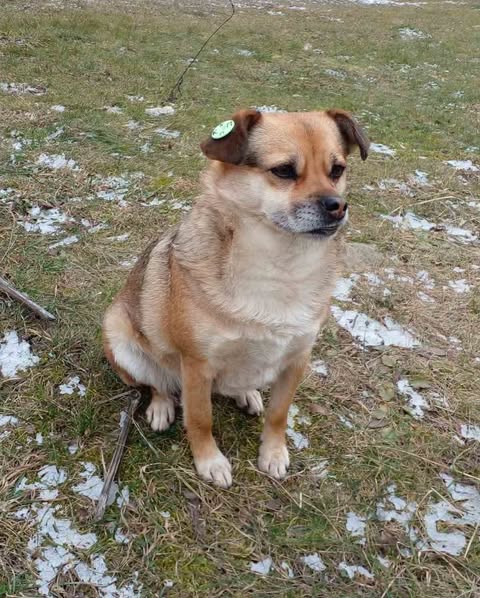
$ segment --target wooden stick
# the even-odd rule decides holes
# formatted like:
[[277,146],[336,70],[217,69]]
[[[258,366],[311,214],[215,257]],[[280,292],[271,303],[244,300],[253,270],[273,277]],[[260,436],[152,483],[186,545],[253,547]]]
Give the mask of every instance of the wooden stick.
[[121,428],[116,447],[109,465],[101,493],[95,509],[94,516],[95,521],[100,521],[104,516],[111,487],[121,462],[125,448],[132,420],[141,398],[139,390],[132,390],[127,414],[122,423]]
[[4,279],[0,276],[0,291],[2,291],[10,297],[17,300],[27,306],[32,311],[37,315],[43,319],[51,321],[55,320],[55,316],[40,306],[30,299],[27,295],[17,290],[9,283]]

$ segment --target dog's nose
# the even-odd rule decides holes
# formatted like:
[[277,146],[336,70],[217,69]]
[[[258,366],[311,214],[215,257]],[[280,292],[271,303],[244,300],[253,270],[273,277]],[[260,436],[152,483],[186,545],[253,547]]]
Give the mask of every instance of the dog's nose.
[[322,206],[328,213],[331,217],[337,220],[340,220],[344,217],[348,207],[348,205],[346,201],[339,197],[334,197],[328,196],[321,198],[320,202]]

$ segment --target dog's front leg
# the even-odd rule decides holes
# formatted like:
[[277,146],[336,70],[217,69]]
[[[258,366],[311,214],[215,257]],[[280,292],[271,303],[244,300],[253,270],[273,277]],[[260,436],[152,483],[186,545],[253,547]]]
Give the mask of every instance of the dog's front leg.
[[261,438],[261,443],[258,462],[259,469],[278,479],[285,477],[289,464],[289,458],[285,435],[289,408],[293,400],[297,388],[303,376],[310,354],[309,352],[300,356],[282,372],[276,382],[272,385],[270,401],[266,413],[264,429]]
[[212,434],[212,405],[211,398],[213,375],[207,362],[187,357],[182,357],[182,399],[184,414],[184,421],[197,472],[202,478],[224,488],[229,487],[232,483],[231,465],[218,448]]

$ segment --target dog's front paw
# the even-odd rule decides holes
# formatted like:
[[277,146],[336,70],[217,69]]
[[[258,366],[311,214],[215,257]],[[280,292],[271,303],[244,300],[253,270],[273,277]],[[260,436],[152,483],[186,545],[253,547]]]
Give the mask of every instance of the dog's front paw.
[[221,452],[217,449],[216,453],[212,457],[205,459],[195,459],[195,466],[200,477],[206,481],[211,482],[215,485],[222,488],[227,488],[231,486],[232,482],[231,464]]
[[167,430],[173,423],[175,419],[175,405],[173,400],[169,397],[161,397],[154,395],[149,406],[146,411],[147,422],[151,425],[152,430],[159,432]]
[[255,390],[242,393],[235,397],[236,403],[239,408],[244,409],[251,415],[259,415],[263,413],[264,409],[263,404],[262,397],[259,391]]
[[260,447],[258,463],[259,469],[264,472],[277,479],[281,479],[286,476],[289,465],[289,456],[287,448],[285,444],[278,444],[274,445],[262,444]]

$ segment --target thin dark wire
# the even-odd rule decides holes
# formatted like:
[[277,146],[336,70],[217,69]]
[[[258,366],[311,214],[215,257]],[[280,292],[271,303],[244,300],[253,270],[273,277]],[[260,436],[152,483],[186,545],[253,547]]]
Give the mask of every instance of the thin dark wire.
[[174,102],[177,97],[181,92],[181,87],[183,83],[185,75],[195,62],[201,53],[213,37],[232,19],[235,14],[235,7],[233,0],[229,0],[230,5],[232,10],[231,14],[220,24],[206,40],[202,45],[196,54],[186,67],[179,77],[166,98],[165,102]]

